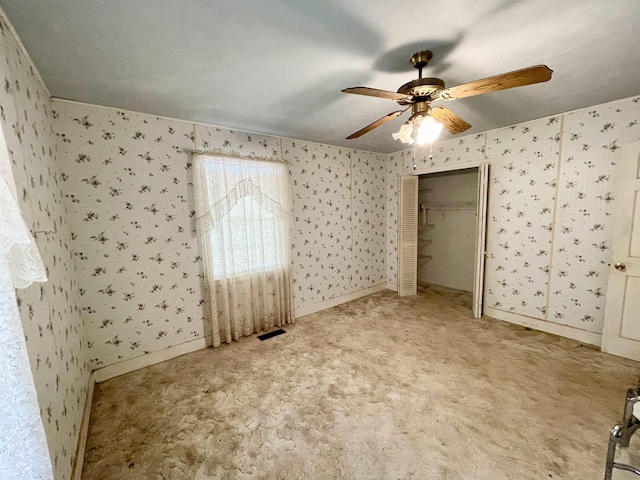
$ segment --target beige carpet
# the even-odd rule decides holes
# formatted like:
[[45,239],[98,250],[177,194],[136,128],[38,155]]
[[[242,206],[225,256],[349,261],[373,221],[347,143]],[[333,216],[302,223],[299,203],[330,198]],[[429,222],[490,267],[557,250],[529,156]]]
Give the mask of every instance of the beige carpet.
[[419,296],[400,299],[391,291],[382,292],[300,319],[283,335],[261,342],[254,336],[216,349],[203,350],[96,385],[83,479],[296,479],[601,479],[609,429],[619,419],[626,388],[637,383],[640,364],[601,353],[594,347],[487,318],[475,320],[471,317],[469,296],[458,292],[424,289]]

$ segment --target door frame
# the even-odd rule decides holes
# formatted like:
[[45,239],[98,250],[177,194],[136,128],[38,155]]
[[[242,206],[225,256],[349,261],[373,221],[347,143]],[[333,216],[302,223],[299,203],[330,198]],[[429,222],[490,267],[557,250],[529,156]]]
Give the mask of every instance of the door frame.
[[[478,160],[469,162],[443,165],[433,167],[414,169],[405,169],[399,176],[404,176],[413,175],[417,176],[421,175],[455,171],[476,168],[480,177],[480,165],[492,163],[487,160]],[[474,299],[477,295],[476,288],[479,288],[482,301],[482,306],[480,310],[480,317],[484,306],[484,278],[486,265],[485,258],[479,258],[478,255],[486,256],[486,234],[485,232],[485,249],[481,252],[476,251],[475,264],[480,266],[481,270],[480,275],[482,279],[479,283],[474,278]],[[491,176],[490,170],[487,180],[487,190],[486,204],[487,211]],[[400,198],[399,201],[399,209],[398,216],[401,216]],[[472,309],[475,313],[475,304]],[[477,224],[480,220],[478,217]],[[398,262],[401,260],[398,257]]]
[[429,174],[460,170],[466,169],[477,168],[481,165],[485,163],[491,163],[487,160],[479,160],[475,161],[463,163],[442,165],[434,167],[418,169],[414,170],[412,169],[403,171],[402,175],[418,175]]

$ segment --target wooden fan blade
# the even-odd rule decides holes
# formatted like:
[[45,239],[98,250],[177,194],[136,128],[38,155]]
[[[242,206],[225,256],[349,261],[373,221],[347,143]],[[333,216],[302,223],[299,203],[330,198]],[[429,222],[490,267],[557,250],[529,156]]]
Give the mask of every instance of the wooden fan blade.
[[411,97],[406,95],[390,91],[383,90],[359,86],[361,87],[354,87],[343,89],[342,92],[347,93],[356,94],[375,97],[388,99],[393,100],[397,100],[410,99]]
[[432,117],[437,121],[443,124],[443,125],[450,133],[454,134],[461,133],[471,128],[471,125],[453,112],[444,107],[438,106],[436,107],[432,107],[430,111]]
[[442,90],[439,94],[439,98],[449,100],[467,97],[522,86],[545,82],[551,79],[553,71],[544,65],[539,65],[474,81]]
[[389,121],[394,119],[407,110],[400,110],[390,113],[349,136],[345,139],[354,139],[359,137],[380,126]]

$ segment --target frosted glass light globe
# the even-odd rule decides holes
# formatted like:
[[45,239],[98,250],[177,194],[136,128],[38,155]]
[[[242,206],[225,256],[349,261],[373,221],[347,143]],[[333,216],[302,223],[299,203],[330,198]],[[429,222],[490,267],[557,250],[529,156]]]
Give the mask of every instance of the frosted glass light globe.
[[397,133],[393,133],[392,136],[395,140],[399,140],[404,143],[413,144],[412,132],[413,134],[413,127],[412,123],[408,122],[402,125],[400,129]]
[[439,136],[443,127],[442,123],[437,122],[429,115],[424,115],[419,121],[417,128],[416,143],[421,146],[427,143],[431,143],[435,141]]

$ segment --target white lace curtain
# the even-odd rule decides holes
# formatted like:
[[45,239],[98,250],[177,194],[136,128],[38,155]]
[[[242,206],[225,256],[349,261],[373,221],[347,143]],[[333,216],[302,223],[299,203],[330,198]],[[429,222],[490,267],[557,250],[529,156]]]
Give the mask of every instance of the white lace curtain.
[[33,282],[46,282],[46,274],[35,243],[22,219],[16,202],[4,178],[0,177],[0,449],[0,479],[23,480],[48,480],[53,478],[49,455],[27,351],[24,335],[15,296],[15,288],[26,288]]
[[290,254],[291,202],[288,167],[284,162],[201,154],[194,156],[194,185],[196,200],[196,223],[202,246],[204,267],[211,314],[212,342],[214,346],[254,333],[293,322],[291,294]]

